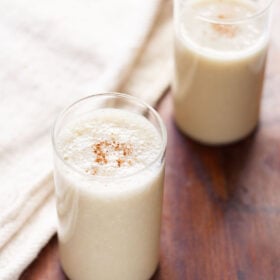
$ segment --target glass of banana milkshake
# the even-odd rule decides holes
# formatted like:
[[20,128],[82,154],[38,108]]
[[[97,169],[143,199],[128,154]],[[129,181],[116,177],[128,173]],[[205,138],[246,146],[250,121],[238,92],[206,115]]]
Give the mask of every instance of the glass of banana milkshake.
[[173,89],[174,113],[175,121],[182,132],[199,141],[208,144],[224,144],[240,140],[253,131],[258,122],[261,96],[263,84],[269,34],[270,12],[271,0],[174,0],[175,42],[175,71]]
[[54,165],[54,174],[57,204],[59,247],[60,258],[63,269],[71,280],[147,280],[153,275],[158,264],[159,252],[159,242],[162,206],[165,152],[166,148],[166,129],[160,117],[154,109],[140,100],[124,94],[110,93],[91,95],[73,104],[58,117],[53,129]]

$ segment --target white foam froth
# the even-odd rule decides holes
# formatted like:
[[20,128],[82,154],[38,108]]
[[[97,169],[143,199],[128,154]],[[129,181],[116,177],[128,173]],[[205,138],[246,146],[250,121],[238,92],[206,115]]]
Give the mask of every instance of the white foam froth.
[[[180,36],[183,42],[198,51],[204,53],[209,56],[221,56],[225,58],[236,57],[236,53],[240,53],[241,56],[249,51],[255,52],[255,48],[262,48],[266,39],[262,34],[263,23],[262,18],[257,18],[252,20],[242,21],[240,19],[253,16],[257,12],[259,8],[255,2],[246,0],[200,0],[198,1],[187,1],[187,3],[183,8],[180,21]],[[238,24],[232,22],[240,20]],[[222,22],[220,25],[218,22]]]
[[66,162],[76,169],[85,174],[103,176],[125,176],[136,172],[144,168],[154,161],[160,153],[161,145],[161,141],[159,133],[147,119],[140,115],[119,109],[106,109],[98,109],[89,115],[84,116],[77,121],[69,124],[63,129],[59,135],[57,143],[58,150]]

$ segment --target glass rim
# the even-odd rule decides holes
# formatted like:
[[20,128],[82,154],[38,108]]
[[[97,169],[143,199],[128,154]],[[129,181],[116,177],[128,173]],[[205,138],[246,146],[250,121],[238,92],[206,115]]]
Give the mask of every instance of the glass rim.
[[[146,170],[157,162],[162,160],[165,155],[167,143],[167,133],[165,125],[162,119],[157,111],[150,105],[145,102],[139,98],[128,94],[116,92],[100,92],[98,93],[92,94],[85,97],[79,99],[72,103],[60,112],[55,119],[51,129],[51,133],[52,145],[54,153],[63,164],[72,171],[76,174],[83,177],[88,179],[90,181],[94,181],[98,180],[107,181],[114,179],[124,179],[132,177]],[[62,155],[57,148],[56,136],[55,133],[59,122],[62,121],[66,114],[74,108],[83,102],[87,100],[102,97],[109,97],[117,99],[129,100],[133,101],[137,104],[139,104],[150,111],[155,118],[159,125],[161,144],[160,150],[155,159],[148,164],[142,168],[136,171],[126,175],[110,176],[105,176],[86,174],[84,173],[73,165],[65,161]]]
[[198,15],[196,17],[201,20],[211,23],[216,24],[225,24],[223,25],[232,24],[237,24],[252,20],[263,15],[271,6],[274,1],[275,0],[267,0],[267,3],[264,5],[254,13],[251,15],[242,17],[238,17],[233,19],[218,19],[210,16],[206,16]]

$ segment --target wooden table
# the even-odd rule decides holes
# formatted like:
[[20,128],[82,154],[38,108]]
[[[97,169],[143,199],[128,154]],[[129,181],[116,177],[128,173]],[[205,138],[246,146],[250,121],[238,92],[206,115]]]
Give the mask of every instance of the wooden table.
[[[243,141],[233,145],[221,147],[207,147],[196,143],[179,133],[172,120],[172,109],[170,92],[160,103],[159,110],[166,124],[168,131],[167,161],[164,200],[163,221],[161,237],[160,267],[152,279],[158,280],[280,280],[280,51],[278,34],[275,30],[270,50],[260,126],[255,133]],[[37,258],[23,274],[20,280],[62,280],[66,278],[60,267],[57,250],[57,238],[53,237]]]

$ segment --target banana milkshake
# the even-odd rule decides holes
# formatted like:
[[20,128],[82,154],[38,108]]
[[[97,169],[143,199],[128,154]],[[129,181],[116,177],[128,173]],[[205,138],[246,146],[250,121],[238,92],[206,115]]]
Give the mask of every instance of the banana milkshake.
[[[54,133],[56,139],[54,143],[57,155],[55,159],[55,177],[58,219],[59,249],[62,267],[71,280],[90,280],[94,279],[103,280],[148,280],[155,271],[159,261],[159,242],[162,205],[164,170],[164,156],[166,136],[164,127],[156,112],[148,108],[152,117],[152,121],[138,112],[132,112],[126,109],[110,108],[105,106],[83,114],[78,113],[74,120],[68,121],[61,129],[57,123]],[[123,95],[116,96],[107,94],[114,99],[130,99]],[[98,101],[98,95],[90,98]]]
[[199,141],[210,144],[223,144],[238,140],[249,134],[257,125],[260,107],[260,102],[263,84],[268,42],[268,11],[261,12],[259,1],[241,0],[188,0],[179,2],[175,8],[175,68],[174,91],[174,114],[177,125],[186,134]]

